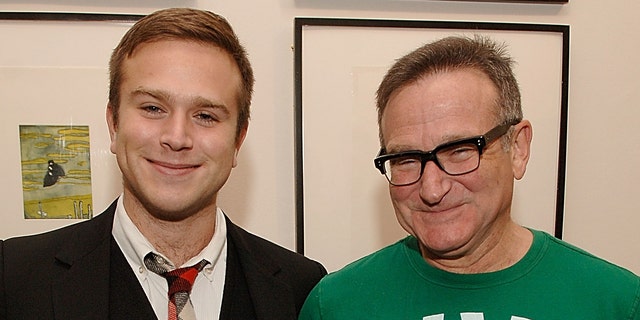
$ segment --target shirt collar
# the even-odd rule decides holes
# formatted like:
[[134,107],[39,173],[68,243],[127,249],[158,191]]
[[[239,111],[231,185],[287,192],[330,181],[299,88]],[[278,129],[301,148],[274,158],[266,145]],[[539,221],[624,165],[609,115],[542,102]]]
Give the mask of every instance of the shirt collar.
[[[153,252],[164,257],[161,253],[157,252],[153,246],[139,230],[131,220],[126,212],[123,203],[123,195],[121,195],[118,200],[112,231],[113,236],[131,266],[141,271],[147,269],[143,262],[144,258],[149,252]],[[211,271],[219,261],[224,248],[226,248],[227,231],[226,224],[226,219],[222,210],[218,207],[216,210],[216,219],[214,235],[207,246],[198,254],[187,261],[183,266],[193,265],[204,259],[209,262],[205,269],[204,275],[210,278]],[[145,274],[148,272],[138,272],[138,274]],[[224,264],[224,261],[219,262]]]

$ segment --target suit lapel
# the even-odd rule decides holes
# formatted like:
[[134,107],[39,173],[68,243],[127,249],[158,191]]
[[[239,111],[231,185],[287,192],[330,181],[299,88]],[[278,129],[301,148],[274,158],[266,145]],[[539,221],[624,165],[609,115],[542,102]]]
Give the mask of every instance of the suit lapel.
[[111,319],[157,319],[138,281],[121,251],[111,234],[117,199],[107,210],[77,228],[70,241],[63,246],[56,256],[56,266],[63,269],[58,278],[52,286],[53,304],[55,319],[64,320]]
[[245,275],[245,273],[242,269],[234,242],[230,239],[227,240],[227,257],[225,281],[220,317],[221,320],[234,319],[256,319],[253,303]]
[[[257,319],[296,319],[295,302],[291,291],[288,286],[279,280],[276,276],[281,269],[277,263],[268,257],[268,253],[262,252],[256,252],[254,247],[248,244],[248,234],[230,221],[226,216],[227,226],[227,234],[229,242],[233,242],[241,269],[244,274],[249,292],[252,300]],[[226,300],[226,289],[224,295]]]
[[153,309],[150,304],[146,295],[139,283],[129,264],[114,238],[112,236],[111,241],[110,283],[109,296],[109,319],[158,320]]

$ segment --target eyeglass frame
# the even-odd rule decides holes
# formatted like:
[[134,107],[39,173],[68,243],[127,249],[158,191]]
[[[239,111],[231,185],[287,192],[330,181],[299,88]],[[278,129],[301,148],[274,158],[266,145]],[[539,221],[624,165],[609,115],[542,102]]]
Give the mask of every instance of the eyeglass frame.
[[[484,148],[507,133],[511,127],[519,123],[521,121],[514,121],[504,124],[498,125],[482,135],[467,138],[459,139],[441,144],[429,151],[413,150],[390,154],[386,154],[385,148],[381,148],[378,154],[374,160],[374,165],[392,186],[406,186],[414,184],[422,178],[427,162],[432,161],[436,164],[439,169],[451,176],[458,176],[470,173],[478,169],[480,164],[480,160],[484,150]],[[478,163],[474,169],[461,173],[452,174],[446,171],[440,163],[436,155],[438,151],[451,147],[460,144],[472,144],[478,148]],[[417,179],[413,182],[401,184],[393,184],[386,173],[385,162],[393,159],[408,156],[419,156],[421,163],[420,173]]]

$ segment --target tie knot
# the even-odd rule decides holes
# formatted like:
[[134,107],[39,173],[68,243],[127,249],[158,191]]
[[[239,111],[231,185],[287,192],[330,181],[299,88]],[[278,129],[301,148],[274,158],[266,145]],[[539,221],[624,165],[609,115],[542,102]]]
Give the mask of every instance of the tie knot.
[[166,279],[169,288],[168,292],[170,298],[177,292],[183,292],[190,293],[192,287],[198,274],[208,263],[205,259],[192,266],[177,269],[168,261],[161,256],[151,252],[145,256],[144,261],[146,267],[153,272],[162,276]]
[[166,279],[168,286],[168,320],[190,320],[195,319],[195,312],[190,299],[190,295],[192,287],[198,274],[208,263],[205,259],[193,266],[175,269],[174,265],[159,255],[152,252],[144,256],[144,264],[149,270],[162,276]]

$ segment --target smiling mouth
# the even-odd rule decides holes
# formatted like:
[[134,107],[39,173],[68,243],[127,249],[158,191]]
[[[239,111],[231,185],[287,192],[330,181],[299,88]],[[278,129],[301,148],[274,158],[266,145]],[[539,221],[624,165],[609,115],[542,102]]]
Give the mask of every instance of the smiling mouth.
[[436,207],[425,209],[419,209],[418,211],[423,213],[436,215],[449,213],[457,211],[459,208],[463,206],[463,204],[459,204],[457,205],[438,206]]
[[151,160],[147,159],[147,161],[160,171],[169,174],[184,174],[192,171],[196,169],[201,165],[186,164],[180,163],[173,163],[158,161]]

